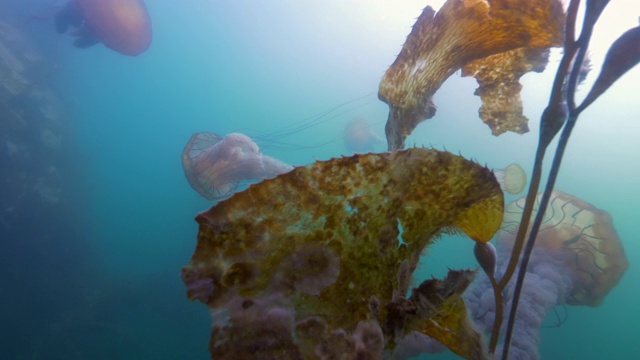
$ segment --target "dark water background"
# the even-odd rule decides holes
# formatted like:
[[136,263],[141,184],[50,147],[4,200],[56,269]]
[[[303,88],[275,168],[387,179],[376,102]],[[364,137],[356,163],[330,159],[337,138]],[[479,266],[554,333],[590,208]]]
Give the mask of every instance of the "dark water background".
[[[0,19],[19,29],[45,60],[33,85],[56,94],[65,115],[55,128],[61,144],[56,149],[42,144],[42,124],[28,124],[19,131],[0,135],[0,175],[4,182],[0,208],[0,359],[207,359],[210,318],[204,305],[187,301],[179,272],[194,250],[196,229],[194,215],[212,205],[189,187],[181,169],[180,154],[191,133],[205,130],[224,134],[239,130],[261,135],[295,124],[314,125],[286,137],[262,139],[265,153],[297,166],[343,154],[342,128],[353,116],[365,117],[382,136],[388,109],[375,96],[380,78],[397,53],[424,3],[417,1],[396,2],[388,1],[263,1],[147,0],[147,5],[153,24],[154,38],[151,48],[137,59],[123,56],[100,45],[82,51],[72,47],[70,37],[54,34],[52,18],[62,1],[0,0]],[[552,317],[542,332],[542,359],[634,359],[640,357],[637,302],[640,279],[637,235],[640,169],[637,140],[640,135],[638,95],[639,70],[634,69],[580,118],[557,187],[610,212],[625,246],[631,267],[600,308],[568,307],[569,320],[556,329]],[[419,127],[406,143],[449,149],[497,168],[516,161],[529,171],[537,136],[537,120],[547,98],[553,71],[524,76],[523,100],[532,131],[525,135],[504,134],[496,139],[476,116],[480,101],[473,94],[475,80],[453,76],[435,96],[439,114]],[[447,267],[475,267],[470,240],[460,237],[443,237],[424,257],[417,278],[443,274]],[[611,3],[594,38],[593,56],[596,70],[607,46],[620,32],[637,24],[638,5],[626,0]],[[431,357],[452,360],[456,356],[446,353]],[[14,151],[10,144],[28,144]],[[35,112],[36,102],[25,105]]]

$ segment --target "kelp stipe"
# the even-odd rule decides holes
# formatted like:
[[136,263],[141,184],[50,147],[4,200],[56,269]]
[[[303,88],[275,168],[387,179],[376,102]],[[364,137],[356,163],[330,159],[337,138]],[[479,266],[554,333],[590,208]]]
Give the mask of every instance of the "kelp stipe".
[[[541,118],[541,132],[533,170],[531,184],[516,241],[507,272],[498,284],[498,288],[503,288],[511,277],[517,263],[533,208],[538,187],[544,154],[548,145],[562,127],[564,125],[541,201],[526,244],[519,269],[503,346],[502,360],[507,360],[519,300],[529,259],[548,204],[552,193],[565,149],[579,114],[604,92],[620,77],[640,61],[640,27],[634,28],[624,33],[611,47],[608,52],[600,74],[591,90],[580,106],[575,105],[575,89],[594,26],[609,0],[595,0],[587,1],[583,27],[579,38],[575,41],[575,22],[580,0],[572,0],[569,5],[566,23],[564,53],[553,86],[550,101]],[[497,320],[492,333],[492,343],[497,340],[500,325]]]

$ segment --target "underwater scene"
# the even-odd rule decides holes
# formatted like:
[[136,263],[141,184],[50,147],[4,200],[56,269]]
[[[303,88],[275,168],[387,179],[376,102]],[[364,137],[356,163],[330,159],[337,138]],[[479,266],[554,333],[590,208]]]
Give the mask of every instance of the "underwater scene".
[[640,244],[637,240],[640,196],[640,122],[640,2],[629,0],[270,0],[0,0],[0,360],[125,359],[639,359]]

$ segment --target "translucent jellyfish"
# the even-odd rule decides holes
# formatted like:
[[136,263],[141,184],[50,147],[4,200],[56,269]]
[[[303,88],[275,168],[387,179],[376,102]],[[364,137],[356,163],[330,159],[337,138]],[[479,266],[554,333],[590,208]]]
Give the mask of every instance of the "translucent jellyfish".
[[355,117],[345,125],[343,136],[344,144],[348,152],[353,153],[362,153],[373,152],[375,148],[386,143],[386,140],[374,133],[368,121],[360,117]]
[[58,33],[65,33],[70,26],[78,29],[72,33],[77,37],[73,45],[79,48],[85,48],[101,42],[106,46],[124,55],[135,56],[145,51],[150,45],[152,37],[151,23],[145,6],[142,0],[71,0],[56,16],[56,29]]
[[223,137],[217,134],[209,132],[194,133],[182,152],[182,163],[186,178],[193,189],[206,198],[212,200],[219,200],[227,197],[241,189],[243,184],[253,181],[272,177],[290,171],[293,167],[278,160],[260,153],[259,148],[248,136],[240,133],[232,133]]
[[[513,359],[539,359],[540,328],[546,315],[554,306],[566,304],[575,305],[598,306],[617,284],[629,266],[622,243],[616,232],[609,214],[580,199],[556,190],[552,194],[550,204],[545,213],[545,219],[538,233],[536,243],[530,259],[520,300],[509,355]],[[492,290],[487,277],[480,275],[464,296],[477,326],[488,332],[493,325],[495,308]],[[510,255],[526,199],[522,198],[506,206],[502,232],[496,244],[498,255],[498,272],[503,274]],[[506,288],[506,304],[510,307],[513,284]]]
[[503,191],[505,191],[511,194],[518,194],[523,191],[526,186],[527,182],[527,178],[526,174],[524,170],[520,165],[516,163],[512,163],[503,169],[494,170],[494,173]]

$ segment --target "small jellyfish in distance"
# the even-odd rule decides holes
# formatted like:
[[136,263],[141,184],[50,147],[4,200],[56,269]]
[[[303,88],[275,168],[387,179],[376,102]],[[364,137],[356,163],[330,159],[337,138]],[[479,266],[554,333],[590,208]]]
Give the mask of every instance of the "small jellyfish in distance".
[[194,133],[184,148],[182,155],[182,163],[185,175],[191,187],[204,197],[210,200],[220,200],[230,196],[241,189],[242,185],[250,181],[258,181],[290,171],[293,167],[276,159],[259,153],[259,146],[247,136],[240,133],[232,133],[223,137],[217,134],[209,132]]
[[494,170],[494,174],[496,178],[500,184],[502,190],[508,193],[513,194],[518,194],[522,192],[525,188],[527,184],[527,178],[526,174],[524,170],[518,163],[512,163],[503,169]]
[[347,151],[351,153],[363,153],[372,152],[379,146],[385,143],[385,140],[373,132],[368,121],[361,117],[355,117],[347,123],[344,129],[343,136],[344,144]]

